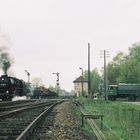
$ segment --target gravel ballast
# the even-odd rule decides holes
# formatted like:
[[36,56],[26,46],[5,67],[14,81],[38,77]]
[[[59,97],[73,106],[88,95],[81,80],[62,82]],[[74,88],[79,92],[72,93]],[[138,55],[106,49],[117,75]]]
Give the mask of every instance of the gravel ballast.
[[60,104],[54,108],[52,112],[46,117],[45,122],[44,119],[38,128],[34,131],[32,139],[37,140],[95,140],[97,139],[92,137],[92,138],[85,134],[86,133],[82,130],[80,122],[82,120],[78,120],[77,116],[75,115],[73,110],[75,106],[76,105],[72,103],[74,102],[68,101],[66,102],[62,102],[64,103]]

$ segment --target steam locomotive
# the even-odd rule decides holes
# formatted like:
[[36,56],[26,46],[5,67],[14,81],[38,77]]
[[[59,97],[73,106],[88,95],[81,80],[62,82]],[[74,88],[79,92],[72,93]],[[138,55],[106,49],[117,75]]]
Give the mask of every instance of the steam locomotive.
[[12,100],[13,97],[18,96],[26,96],[28,92],[29,93],[30,91],[30,84],[25,82],[25,81],[12,77],[11,77],[7,75],[2,75],[0,78],[0,99],[3,101],[8,101]]

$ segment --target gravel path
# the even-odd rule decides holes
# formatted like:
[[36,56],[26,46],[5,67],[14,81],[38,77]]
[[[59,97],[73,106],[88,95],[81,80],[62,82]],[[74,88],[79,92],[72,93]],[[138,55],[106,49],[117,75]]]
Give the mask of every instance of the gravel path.
[[[38,132],[41,130],[35,130],[35,132],[36,136],[31,140],[94,140],[96,139],[92,137],[92,138],[84,134],[83,130],[82,130],[80,125],[81,125],[76,117],[73,113],[73,110],[75,106],[72,102],[65,102],[55,107],[51,114],[50,113],[48,117],[46,117],[46,120],[41,123],[43,123],[43,127],[42,125],[42,124],[37,128],[42,130],[41,131],[44,133],[39,134]],[[43,132],[42,129],[42,127],[43,128]]]

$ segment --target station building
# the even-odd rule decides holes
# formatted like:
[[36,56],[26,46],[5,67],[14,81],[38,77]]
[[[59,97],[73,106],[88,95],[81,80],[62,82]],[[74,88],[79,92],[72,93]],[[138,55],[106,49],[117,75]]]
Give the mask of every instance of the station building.
[[83,76],[81,76],[77,78],[73,81],[74,85],[74,92],[77,97],[82,96],[82,84],[83,86],[83,96],[88,96],[88,81],[83,78],[81,77]]

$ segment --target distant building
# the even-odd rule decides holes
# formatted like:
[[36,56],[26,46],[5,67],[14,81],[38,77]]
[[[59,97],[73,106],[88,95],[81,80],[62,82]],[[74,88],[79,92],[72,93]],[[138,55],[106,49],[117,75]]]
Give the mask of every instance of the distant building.
[[87,96],[88,94],[88,81],[83,78],[82,80],[82,76],[81,76],[79,77],[73,81],[74,85],[74,89],[75,95],[79,97],[80,96],[82,96],[82,81],[83,83],[83,96]]

